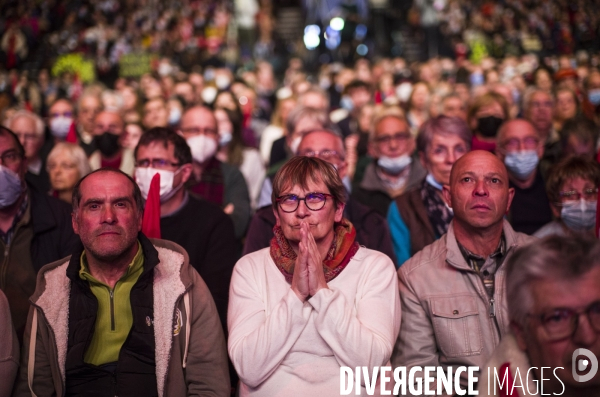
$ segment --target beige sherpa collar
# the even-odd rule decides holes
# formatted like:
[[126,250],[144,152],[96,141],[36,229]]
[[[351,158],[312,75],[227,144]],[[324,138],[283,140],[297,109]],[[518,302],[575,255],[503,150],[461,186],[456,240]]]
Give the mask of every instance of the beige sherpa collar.
[[[154,300],[155,356],[158,396],[163,397],[171,352],[176,305],[181,296],[185,293],[185,287],[181,280],[180,275],[181,268],[184,262],[184,255],[168,249],[154,246],[158,250],[159,264],[155,267],[153,288]],[[66,275],[66,271],[69,261],[44,273],[46,287],[35,304],[40,307],[54,335],[57,351],[58,366],[64,385],[65,379],[65,366],[68,338],[68,317],[69,309],[70,281]]]

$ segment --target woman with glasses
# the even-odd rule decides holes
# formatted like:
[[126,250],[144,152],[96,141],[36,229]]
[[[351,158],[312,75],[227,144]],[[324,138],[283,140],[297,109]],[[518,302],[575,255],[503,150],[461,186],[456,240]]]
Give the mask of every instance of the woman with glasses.
[[46,162],[46,166],[50,179],[51,189],[50,194],[70,204],[71,203],[73,188],[80,179],[91,171],[90,165],[83,149],[79,146],[75,144],[65,142],[61,142],[56,144],[49,154]]
[[449,183],[451,167],[456,161],[470,150],[471,140],[471,133],[466,123],[461,119],[455,117],[439,116],[426,122],[422,127],[417,137],[417,150],[421,163],[428,172],[426,178],[417,186],[402,194],[392,202],[389,208],[387,217],[398,265],[401,265],[413,255],[445,234],[453,217],[452,211],[443,200],[442,193],[442,186]]
[[555,219],[538,230],[534,235],[538,237],[544,237],[550,235],[570,236],[585,235],[593,236],[596,222],[596,214],[598,198],[598,187],[600,183],[600,166],[592,160],[579,156],[572,156],[564,159],[552,168],[546,185],[547,194],[550,201],[551,209]]
[[359,246],[355,240],[356,230],[342,215],[346,201],[344,187],[334,167],[321,159],[299,156],[288,161],[276,174],[273,183],[273,210],[277,221],[270,247],[245,256],[237,263],[232,276],[228,318],[229,337],[228,348],[230,357],[241,380],[240,396],[331,396],[340,394],[340,366],[374,368],[388,363],[400,326],[400,309],[396,274],[391,260],[383,254]]

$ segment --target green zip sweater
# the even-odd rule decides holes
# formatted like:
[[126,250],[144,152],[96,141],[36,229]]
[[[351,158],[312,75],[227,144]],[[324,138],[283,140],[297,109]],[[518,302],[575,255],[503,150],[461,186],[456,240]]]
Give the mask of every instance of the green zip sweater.
[[81,279],[88,281],[90,287],[98,302],[98,310],[94,332],[91,342],[84,356],[84,362],[98,366],[104,364],[118,361],[120,350],[130,331],[133,323],[133,319],[130,301],[130,291],[137,281],[143,270],[144,257],[141,245],[138,240],[138,251],[124,275],[116,283],[114,289],[96,279],[90,274],[84,249],[81,258],[81,267],[79,273]]

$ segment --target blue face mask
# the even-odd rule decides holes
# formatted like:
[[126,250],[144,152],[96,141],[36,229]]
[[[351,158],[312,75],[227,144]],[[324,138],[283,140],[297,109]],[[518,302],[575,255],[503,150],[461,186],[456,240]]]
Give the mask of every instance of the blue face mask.
[[398,157],[393,158],[385,156],[380,156],[377,161],[377,163],[382,169],[391,174],[394,175],[398,174],[408,166],[412,163],[412,157],[406,154]]
[[537,151],[533,150],[525,150],[523,151],[507,153],[504,162],[509,172],[515,176],[518,180],[526,180],[536,168],[539,162]]
[[600,105],[600,89],[592,89],[588,94],[588,98],[591,103],[595,106]]
[[577,231],[584,231],[592,229],[595,225],[597,203],[594,201],[587,201],[582,198],[578,201],[564,203],[561,210],[561,218],[565,225],[571,229]]
[[19,175],[14,172],[8,168],[0,164],[0,186],[2,186],[2,189],[0,189],[0,209],[3,209],[15,203],[20,196],[23,191],[23,187]]

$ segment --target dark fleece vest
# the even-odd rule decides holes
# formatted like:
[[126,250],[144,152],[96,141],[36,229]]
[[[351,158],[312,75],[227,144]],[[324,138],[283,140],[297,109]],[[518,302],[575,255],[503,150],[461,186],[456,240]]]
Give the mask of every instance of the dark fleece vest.
[[120,351],[118,362],[100,366],[88,364],[83,361],[85,352],[90,344],[94,330],[98,307],[97,299],[92,293],[88,283],[79,277],[81,249],[72,256],[67,271],[67,275],[71,281],[71,289],[69,303],[69,328],[68,345],[65,370],[66,374],[66,396],[92,396],[96,397],[131,396],[157,396],[157,384],[155,370],[155,346],[153,320],[153,269],[158,263],[158,253],[146,237],[140,234],[138,238],[141,243],[144,256],[144,269],[137,282],[131,290],[130,297],[133,319],[132,327]]

